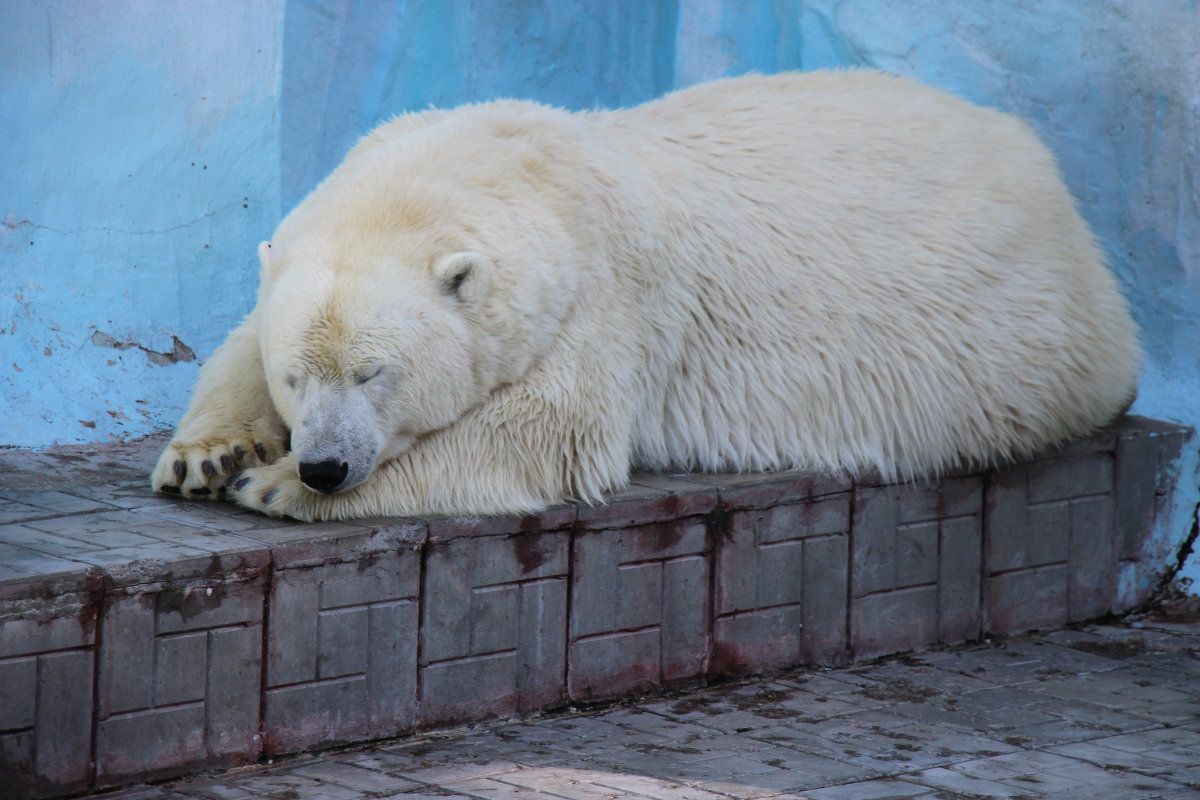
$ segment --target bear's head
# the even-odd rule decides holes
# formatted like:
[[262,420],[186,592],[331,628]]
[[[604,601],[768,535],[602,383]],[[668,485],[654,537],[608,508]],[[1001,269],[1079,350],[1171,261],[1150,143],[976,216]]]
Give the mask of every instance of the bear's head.
[[261,351],[271,399],[292,432],[292,446],[301,480],[314,491],[337,493],[364,482],[379,464],[402,454],[420,438],[451,425],[485,401],[499,387],[519,381],[554,344],[574,300],[576,274],[563,227],[541,200],[497,177],[452,180],[456,165],[426,161],[396,175],[396,161],[348,176],[335,173],[283,222],[272,241],[258,248],[262,269],[258,315]]

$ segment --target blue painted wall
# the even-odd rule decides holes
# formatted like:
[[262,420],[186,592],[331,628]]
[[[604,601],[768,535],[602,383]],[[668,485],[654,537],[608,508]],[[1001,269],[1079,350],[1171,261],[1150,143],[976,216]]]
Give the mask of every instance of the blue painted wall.
[[257,283],[252,246],[280,218],[279,79],[283,7],[274,2],[66,2],[0,0],[0,302],[0,445],[39,445],[134,436],[175,422],[199,363],[248,309]]
[[[0,159],[0,444],[29,446],[128,437],[171,425],[180,414],[198,366],[253,303],[255,245],[372,124],[404,110],[517,95],[577,109],[632,104],[702,80],[743,72],[867,65],[905,74],[1029,119],[1059,156],[1064,175],[1101,240],[1143,327],[1147,357],[1136,411],[1200,426],[1200,208],[1197,149],[1200,138],[1200,15],[1195,0],[638,0],[495,0],[485,3],[438,0],[229,0],[225,2],[126,0],[100,3],[0,0],[0,128],[6,136]],[[1196,444],[1183,463],[1184,485],[1158,543],[1164,559],[1185,535],[1200,494]]]

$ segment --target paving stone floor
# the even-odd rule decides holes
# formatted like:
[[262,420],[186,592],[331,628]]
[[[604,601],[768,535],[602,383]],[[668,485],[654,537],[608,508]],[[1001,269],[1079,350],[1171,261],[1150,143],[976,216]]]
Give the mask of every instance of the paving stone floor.
[[936,652],[921,653],[843,669],[806,670],[613,706],[371,744],[152,786],[141,785],[98,796],[106,800],[237,800],[260,797],[281,800],[363,800],[367,798],[477,798],[481,800],[791,800],[882,800],[888,798],[1033,798],[1111,800],[1200,798],[1200,620],[1147,619],[1032,635]]

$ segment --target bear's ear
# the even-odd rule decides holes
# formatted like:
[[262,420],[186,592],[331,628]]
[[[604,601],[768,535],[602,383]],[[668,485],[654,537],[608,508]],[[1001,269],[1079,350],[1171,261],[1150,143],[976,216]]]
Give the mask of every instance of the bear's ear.
[[487,259],[479,253],[463,251],[450,254],[440,259],[433,268],[433,275],[439,289],[444,294],[465,303],[475,302],[484,296],[487,283],[490,265]]

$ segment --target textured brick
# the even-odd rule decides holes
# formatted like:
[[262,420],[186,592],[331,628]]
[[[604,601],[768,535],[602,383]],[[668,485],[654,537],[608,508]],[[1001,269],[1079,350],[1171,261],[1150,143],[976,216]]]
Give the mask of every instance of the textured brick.
[[[417,597],[419,590],[419,558],[413,539],[424,540],[424,529],[407,526],[372,533],[357,531],[322,532],[314,537],[287,545],[287,563],[300,566],[275,571],[271,588],[267,662],[265,747],[269,753],[280,753],[359,738],[392,735],[411,728],[416,720]],[[345,562],[326,563],[321,560],[339,540],[348,545]]]
[[90,649],[41,654],[38,659],[37,697],[34,741],[35,769],[41,782],[54,787],[56,794],[87,786],[91,777],[90,749],[91,731],[92,683],[94,657]]
[[1007,633],[1036,628],[1049,628],[1065,624],[1068,619],[1068,571],[1066,565],[1052,565],[993,575],[987,579],[987,630],[997,633]]
[[721,501],[727,508],[736,509],[767,508],[778,505],[786,505],[850,491],[854,483],[847,474],[823,475],[797,471],[770,473],[699,474],[686,476],[688,480],[696,480],[719,488]]
[[0,565],[4,566],[5,576],[1,580],[17,579],[25,577],[40,577],[46,575],[81,572],[87,569],[87,565],[53,554],[20,546],[0,542]]
[[568,686],[572,699],[595,699],[644,690],[705,673],[708,649],[708,588],[707,527],[703,520],[686,519],[631,528],[578,532],[575,542],[570,631]]
[[718,496],[712,491],[686,492],[687,482],[673,487],[673,491],[659,487],[669,482],[648,480],[644,484],[632,483],[624,490],[605,497],[603,506],[579,506],[576,523],[579,528],[590,530],[629,527],[677,520],[684,517],[708,513],[716,504]]
[[1117,599],[1117,565],[1119,544],[1115,539],[1112,454],[1095,453],[1012,466],[994,475],[988,492],[987,547],[985,558],[989,630],[1004,633],[1086,619],[1110,612]]
[[427,528],[430,541],[440,542],[462,537],[499,536],[530,532],[543,532],[563,530],[574,524],[577,514],[577,506],[571,504],[554,506],[535,514],[520,516],[476,516],[472,515],[449,517],[430,520]]
[[568,532],[538,532],[431,541],[426,559],[423,613],[421,714],[428,721],[462,720],[529,710],[556,704],[565,700],[564,669],[567,613]]
[[183,769],[246,762],[257,757],[260,747],[257,737],[257,700],[260,690],[262,599],[262,578],[250,580],[214,581],[131,588],[113,593],[103,620],[96,748],[98,785],[109,786],[135,777],[174,774]]
[[885,654],[918,648],[937,639],[938,594],[936,585],[926,585],[873,594],[855,600],[851,607],[851,647],[855,659],[867,659]]
[[[802,653],[801,636],[804,618],[801,604],[791,606],[775,607],[758,611],[739,612],[718,617],[713,622],[714,652],[712,669],[719,674],[735,675],[748,674],[805,663]],[[818,663],[822,660],[812,659]]]
[[1157,438],[1121,436],[1117,441],[1115,478],[1116,506],[1115,512],[1120,558],[1134,561],[1141,557],[1143,537],[1151,530],[1158,504],[1157,487],[1153,481],[1146,480],[1147,475],[1157,475],[1160,467],[1160,442]]
[[11,796],[22,800],[44,793],[52,796],[69,792],[73,787],[69,784],[60,790],[39,779],[34,752],[34,731],[29,729],[0,733],[0,783]]
[[17,496],[8,495],[9,499],[40,507],[61,515],[74,514],[101,509],[110,508],[110,504],[64,492],[55,490],[50,490],[36,493]]
[[66,794],[87,788],[92,774],[90,746],[93,691],[96,596],[78,589],[91,583],[91,576],[80,574],[9,582],[0,598],[0,780],[0,794],[12,790],[13,797]]
[[1051,500],[1078,497],[1095,494],[1107,494],[1112,491],[1113,469],[1113,456],[1109,453],[1097,453],[1064,459],[1048,459],[1031,462],[1028,467],[1028,495],[1031,503],[1039,503]]
[[33,656],[0,660],[0,730],[14,730],[33,727],[36,707],[37,658]]
[[286,528],[248,531],[245,536],[270,542],[272,559],[277,569],[289,569],[361,561],[366,568],[382,553],[392,553],[401,551],[416,552],[427,537],[427,524],[387,521],[377,527],[366,526],[366,520],[356,520],[357,524],[335,523],[318,523]]
[[[736,674],[782,668],[806,662],[835,663],[845,651],[847,550],[846,532],[849,528],[849,494],[841,493],[772,508],[748,508],[731,512],[717,537],[714,641],[715,671]],[[807,486],[803,492],[790,495],[812,497]]]
[[1027,487],[1028,471],[1025,466],[1007,468],[994,477],[989,488],[988,501],[987,569],[991,572],[999,572],[1067,561],[1070,529],[1070,503],[1065,500],[1032,506],[1029,501]]
[[979,590],[982,538],[982,484],[977,476],[947,478],[933,484],[868,486],[856,488],[851,571],[851,639],[855,658],[867,658],[917,647],[936,641],[958,641],[978,635],[981,616]]
[[[86,791],[97,753],[100,785],[256,757],[253,734],[265,726],[267,752],[278,753],[566,702],[607,697],[672,685],[713,672],[746,673],[801,663],[822,663],[979,636],[983,596],[990,630],[1010,632],[1103,614],[1140,586],[1158,555],[1142,552],[1143,538],[1177,478],[1170,467],[1188,433],[1176,425],[1126,425],[989,475],[986,526],[980,476],[956,473],[939,481],[900,486],[790,473],[763,475],[634,475],[630,487],[596,509],[559,506],[539,515],[305,524],[263,518],[224,504],[204,505],[147,497],[143,485],[31,496],[0,491],[0,666],[0,766],[22,773],[1,784],[46,794]],[[1191,708],[1186,681],[1196,671],[1183,653],[1154,671],[1058,646],[1053,658],[1011,644],[984,677],[1023,688],[989,700],[985,689],[962,694],[955,708],[916,702],[926,689],[944,692],[965,676],[941,669],[900,682],[845,673],[842,698],[800,708],[774,693],[761,718],[741,705],[689,711],[726,735],[768,749],[785,740],[813,755],[721,753],[677,730],[679,742],[643,737],[617,768],[689,779],[693,786],[671,788],[659,777],[636,785],[673,797],[705,784],[739,796],[810,784],[790,776],[829,758],[861,764],[849,769],[914,770],[948,762],[949,756],[896,749],[900,732],[957,753],[948,731],[990,715],[1009,735],[1036,742],[1078,742],[1102,726],[1134,731],[1157,720],[1186,724]],[[273,561],[266,688],[262,686],[263,576]],[[303,787],[346,798],[371,789],[312,774]],[[515,763],[477,776],[489,792],[509,793],[499,772],[520,769]],[[782,720],[760,741],[737,733],[764,720]],[[1169,752],[1140,753],[1154,770],[1171,768]],[[576,736],[574,754],[616,750]],[[1085,679],[1057,680],[1049,670],[1094,673]],[[103,652],[95,653],[96,613],[102,612]],[[98,661],[100,696],[91,698],[92,669]],[[413,786],[385,779],[381,790]],[[1117,566],[1126,588],[1116,595]]]
[[981,595],[982,551],[982,526],[978,517],[960,517],[943,520],[940,525],[940,547],[938,573],[938,642],[951,643],[973,639],[979,637],[982,620]]
[[800,639],[799,664],[839,665],[845,660],[847,645],[849,562],[849,536],[841,535],[806,539],[804,544],[802,633]]
[[1078,499],[1071,503],[1068,604],[1068,616],[1071,621],[1081,621],[1108,614],[1114,608],[1116,584],[1117,550],[1119,544],[1113,536],[1112,505],[1109,496]]

